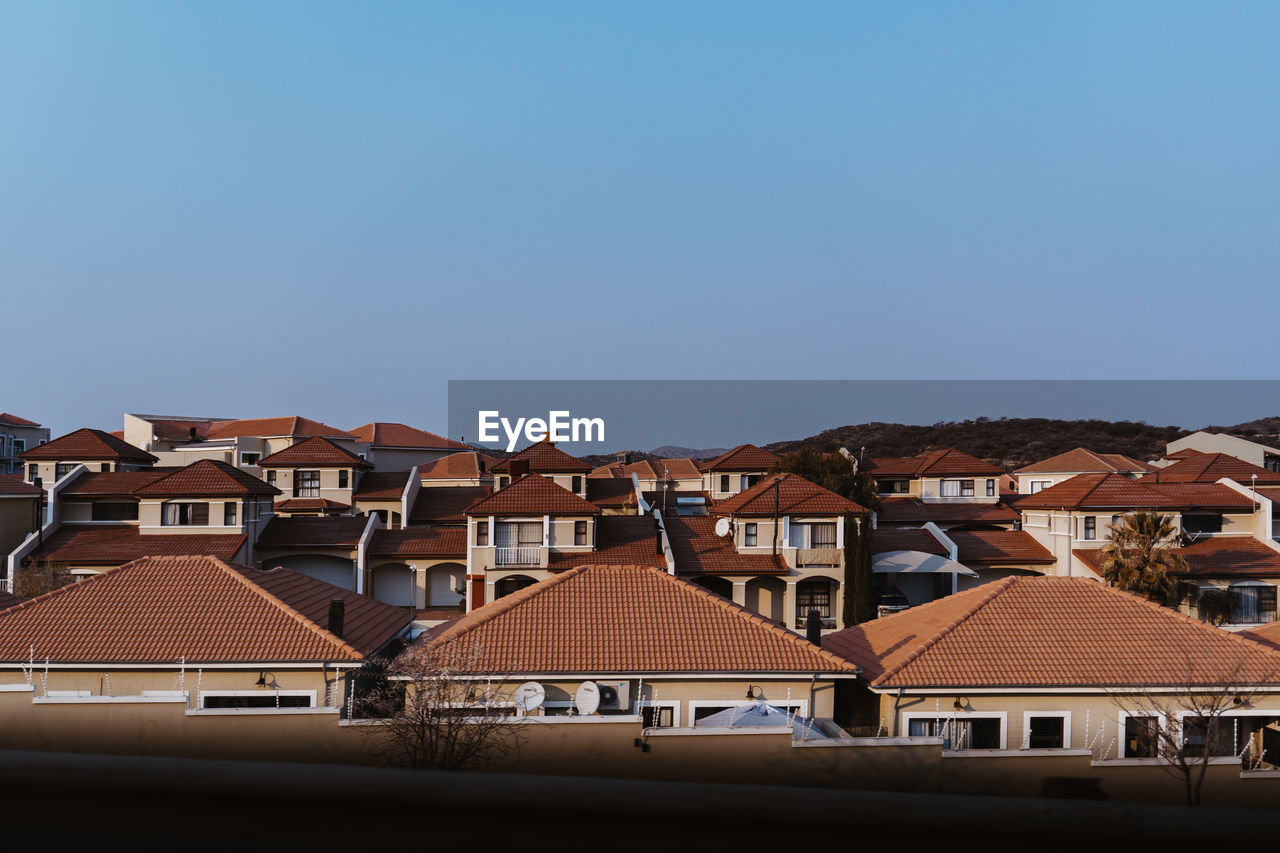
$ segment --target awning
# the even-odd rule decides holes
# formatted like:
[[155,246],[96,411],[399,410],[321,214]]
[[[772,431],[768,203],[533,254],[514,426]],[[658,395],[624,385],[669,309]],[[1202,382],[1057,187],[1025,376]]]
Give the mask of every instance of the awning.
[[978,578],[978,573],[959,563],[942,556],[916,551],[891,551],[875,555],[873,559],[873,573],[953,573]]

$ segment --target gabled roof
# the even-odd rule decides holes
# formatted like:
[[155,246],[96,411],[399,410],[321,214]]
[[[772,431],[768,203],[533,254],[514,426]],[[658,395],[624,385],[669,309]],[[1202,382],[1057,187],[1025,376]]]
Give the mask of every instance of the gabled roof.
[[[0,612],[0,661],[27,661],[34,647],[40,657],[54,662],[135,663],[269,662],[306,661],[356,662],[400,631],[410,621],[407,612],[284,569],[262,572],[208,556],[144,557]],[[344,640],[326,630],[329,598],[342,597],[346,603]],[[86,630],[86,626],[110,626],[110,630]]]
[[[597,515],[602,512],[597,506],[537,473],[530,473],[491,495],[481,499],[466,509],[467,516],[503,515]],[[422,489],[422,492],[432,492],[440,489]]]
[[289,498],[284,500],[278,501],[274,504],[275,511],[288,513],[326,511],[337,511],[350,509],[350,505],[342,502],[323,498]]
[[512,461],[520,460],[529,462],[529,472],[545,474],[549,473],[564,474],[589,473],[593,468],[583,460],[573,457],[556,447],[554,443],[546,439],[535,443],[524,449],[494,464],[491,470],[497,473],[510,473]]
[[273,517],[259,535],[257,546],[261,548],[312,547],[328,547],[347,548],[356,546],[370,520],[365,516],[336,516],[332,517]]
[[311,437],[260,459],[257,465],[262,468],[293,468],[302,467],[333,468],[373,468],[372,464],[323,437]]
[[945,534],[957,545],[957,560],[962,563],[993,564],[1053,564],[1057,559],[1028,532],[1019,530],[952,530]]
[[971,502],[926,502],[910,497],[883,497],[876,512],[878,521],[883,524],[923,524],[931,521],[940,525],[979,523],[990,524],[1012,524],[1020,519],[1019,512],[1002,502],[993,503]]
[[174,472],[174,468],[162,468],[123,472],[89,472],[82,474],[64,488],[61,493],[62,498],[101,496],[133,496],[137,489],[163,478]]
[[1164,468],[1158,469],[1142,478],[1146,483],[1214,483],[1223,478],[1228,478],[1248,487],[1255,475],[1259,485],[1280,485],[1280,473],[1244,461],[1224,453],[1202,453],[1181,460]]
[[589,552],[552,551],[549,557],[548,567],[551,571],[568,569],[587,564],[639,565],[666,568],[665,557],[656,548],[656,522],[652,517],[638,516],[601,516],[595,523],[595,549]]
[[440,435],[399,423],[387,422],[372,422],[349,431],[361,441],[369,443],[372,448],[423,449],[468,451],[472,449],[467,445]]
[[355,500],[399,500],[403,494],[408,482],[411,470],[390,472],[368,472],[360,476],[354,495]]
[[701,470],[705,472],[722,471],[743,472],[768,471],[781,461],[781,456],[749,443],[739,445],[700,465]]
[[5,412],[0,412],[0,425],[20,427],[38,427],[42,424]]
[[872,532],[872,554],[899,551],[913,551],[949,557],[949,551],[931,532],[923,528],[914,528],[891,530],[878,528]]
[[754,486],[716,504],[712,510],[716,515],[751,516],[773,516],[776,508],[779,515],[796,516],[835,516],[849,514],[866,514],[869,510],[793,473],[780,473],[765,478]]
[[1078,475],[1034,494],[1018,498],[1019,510],[1047,508],[1051,509],[1068,508],[1128,509],[1133,508],[1175,509],[1181,506],[1181,502],[1142,480],[1133,480],[1114,473],[1095,473]]
[[1183,509],[1213,509],[1231,512],[1251,512],[1258,506],[1253,499],[1226,485],[1214,483],[1148,483],[1151,487],[1178,501]]
[[427,464],[419,466],[419,475],[422,480],[478,480],[484,477],[498,460],[474,451],[467,451],[450,454]]
[[[1190,578],[1245,578],[1249,577],[1280,578],[1280,552],[1261,541],[1246,535],[1212,535],[1198,538],[1173,550],[1187,561],[1187,572],[1177,572],[1178,576]],[[1073,550],[1075,557],[1100,575],[1103,557],[1100,548]]]
[[296,416],[231,420],[219,422],[212,425],[205,435],[205,440],[211,441],[239,437],[311,437],[315,436],[350,439],[354,437],[351,433],[310,419]]
[[2,474],[0,478],[0,497],[25,497],[36,498],[42,494],[43,490],[25,481],[21,475],[13,474]]
[[19,456],[27,461],[115,461],[133,464],[148,465],[158,461],[156,457],[104,431],[90,428],[82,428],[25,451]]
[[[853,673],[853,667],[777,624],[689,582],[652,567],[593,565],[577,567],[483,606],[417,641],[399,660],[408,660],[426,648],[447,656],[453,648],[478,648],[483,659],[472,671],[531,674],[718,673]],[[619,619],[618,614],[645,614],[643,619]]]
[[64,523],[32,554],[33,558],[43,562],[67,563],[77,565],[118,565],[147,556],[200,553],[213,555],[225,560],[234,560],[247,540],[246,535],[231,533],[186,533],[142,534],[136,525],[80,524]]
[[587,500],[602,508],[630,508],[634,510],[638,506],[634,487],[630,478],[624,479],[612,479],[588,478],[586,485]]
[[494,493],[491,486],[436,486],[421,488],[415,496],[409,519],[410,524],[465,523],[466,519],[465,512],[471,505]]
[[678,574],[709,573],[725,575],[787,575],[790,570],[785,561],[780,555],[764,552],[737,553],[732,537],[715,535],[714,528],[716,519],[709,516],[680,516],[675,513],[666,513],[663,518]]
[[593,469],[589,476],[598,479],[630,479],[633,473],[641,480],[654,480],[670,478],[676,480],[682,479],[701,480],[701,474],[696,463],[689,459],[672,458],[659,460],[642,460],[638,462],[627,464],[616,462]]
[[1100,453],[1080,447],[1015,470],[1014,474],[1055,473],[1143,473],[1155,470],[1153,466],[1141,461],[1119,454]]
[[824,636],[823,647],[855,663],[874,687],[1064,687],[1195,686],[1251,683],[1280,685],[1280,653],[1138,597],[1083,578],[1033,576],[1007,578]]
[[281,494],[280,490],[226,462],[205,459],[198,461],[136,488],[134,494],[144,497],[221,497],[257,495],[273,496]]
[[1006,473],[1000,467],[953,448],[944,448],[912,457],[879,457],[869,459],[866,468],[875,477],[892,476],[923,477],[972,475],[977,476],[992,476]]
[[413,528],[375,531],[370,541],[369,554],[375,556],[434,558],[453,557],[465,560],[467,548],[467,528]]

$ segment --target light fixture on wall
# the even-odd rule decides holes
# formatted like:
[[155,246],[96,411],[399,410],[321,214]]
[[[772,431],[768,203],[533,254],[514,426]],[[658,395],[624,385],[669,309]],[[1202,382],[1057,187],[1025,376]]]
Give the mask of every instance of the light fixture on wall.
[[259,677],[255,683],[255,686],[262,687],[267,687],[275,678],[274,674],[263,671],[260,673]]
[[967,700],[961,697],[957,697],[952,705],[955,710],[964,710],[968,704]]
[[760,698],[763,696],[763,690],[759,686],[753,685],[748,685],[746,692],[746,698],[749,700]]

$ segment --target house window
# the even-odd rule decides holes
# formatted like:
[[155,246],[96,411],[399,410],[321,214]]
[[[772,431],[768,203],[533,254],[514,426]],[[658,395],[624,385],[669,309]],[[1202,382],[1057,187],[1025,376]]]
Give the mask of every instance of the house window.
[[500,547],[541,547],[543,539],[543,526],[541,522],[500,522],[497,526],[497,540],[496,544]]
[[499,490],[506,487],[510,478],[506,476],[497,476],[496,479],[496,488]]
[[1055,714],[1042,716],[1028,715],[1027,721],[1026,748],[1031,749],[1060,749],[1066,747],[1066,719],[1064,715]]
[[825,622],[833,619],[832,598],[832,585],[830,581],[822,579],[800,581],[796,586],[796,615],[798,623],[803,624],[807,618],[810,609],[816,609]]
[[942,480],[940,494],[943,497],[970,497],[974,496],[974,480],[970,479],[968,480]]
[[240,464],[243,466],[256,466],[262,454],[255,452],[242,452],[240,456]]
[[576,475],[571,478],[571,490],[576,494],[582,493],[582,478],[580,475]]
[[343,489],[348,488],[349,482],[349,471],[344,469],[338,471],[338,488]]
[[293,496],[300,498],[318,498],[320,489],[320,472],[316,470],[298,470],[294,472]]
[[1183,514],[1182,519],[1182,530],[1187,533],[1216,533],[1221,532],[1223,523],[1223,516],[1219,514],[1207,513],[1209,514]]
[[26,443],[25,439],[14,438],[13,441],[12,455],[17,456],[26,451]]
[[744,546],[755,546],[757,543],[757,523],[746,523],[744,526]]
[[233,502],[224,502],[224,526],[232,526],[236,525],[237,513],[236,504]]
[[1277,600],[1276,587],[1270,585],[1249,583],[1250,584],[1237,584],[1230,587],[1234,600],[1234,605],[1231,620],[1232,624],[1253,624],[1276,622]]
[[190,526],[208,525],[208,517],[209,505],[205,503],[171,502],[164,502],[161,508],[161,525],[166,526]]
[[495,598],[502,598],[534,584],[535,580],[530,577],[522,575],[517,575],[504,578],[498,581],[495,586]]
[[476,524],[476,546],[487,546],[489,542],[489,524],[487,520],[479,520]]
[[878,482],[878,492],[884,494],[905,494],[909,492],[910,480],[887,480]]
[[1095,516],[1085,516],[1083,520],[1083,538],[1086,540],[1092,540],[1096,539],[1096,524],[1097,520]]
[[266,472],[266,482],[270,485],[275,485],[276,481],[276,476],[277,472],[273,469]]
[[832,549],[836,547],[836,523],[816,523],[809,525],[810,535],[810,547],[814,549]]
[[995,486],[995,479],[986,479],[986,496],[991,497],[996,495]]
[[313,707],[314,695],[309,692],[305,694],[280,692],[265,689],[261,692],[238,694],[217,694],[201,693],[201,708],[206,709],[292,709]]
[[1159,745],[1159,719],[1154,716],[1126,716],[1124,726],[1125,733],[1124,744],[1124,758],[1152,758],[1157,757]]
[[720,492],[730,492],[730,479],[729,475],[721,475],[720,480]]
[[644,728],[669,727],[674,726],[674,716],[675,708],[670,705],[650,705],[642,706],[642,724]]
[[92,521],[136,521],[138,517],[138,504],[134,502],[96,502],[92,505],[91,516]]
[[33,463],[27,465],[27,478],[29,482],[33,482],[39,477],[38,464]]
[[1030,493],[1035,494],[1050,486],[1050,481],[1031,481],[1030,486]]
[[111,463],[101,463],[100,468],[100,472],[110,472],[112,468]]
[[762,480],[762,475],[758,474],[749,474],[747,475],[742,475],[741,481],[743,491],[758,484]]
[[574,521],[574,545],[587,545],[587,521]]
[[72,470],[76,465],[76,463],[65,462],[61,463],[57,463],[55,469],[55,479],[59,480]]
[[943,739],[943,750],[1001,749],[1001,719],[992,717],[929,717],[908,719],[908,735],[912,737],[939,737]]

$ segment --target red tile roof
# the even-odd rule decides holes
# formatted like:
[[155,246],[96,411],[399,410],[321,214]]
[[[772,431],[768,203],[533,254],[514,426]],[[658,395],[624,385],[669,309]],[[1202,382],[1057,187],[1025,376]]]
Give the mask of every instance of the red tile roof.
[[920,528],[894,530],[876,529],[872,537],[872,554],[896,551],[915,551],[949,557],[949,550],[932,534],[928,530]]
[[716,515],[751,516],[755,517],[774,516],[776,506],[779,515],[798,516],[832,516],[848,514],[867,514],[868,510],[855,503],[792,473],[780,473],[768,477],[748,489],[717,503],[713,510]]
[[868,459],[867,470],[875,477],[893,476],[926,477],[971,475],[978,476],[992,476],[1006,473],[1000,467],[953,448],[944,448],[912,457],[881,457]]
[[590,465],[582,460],[571,456],[558,448],[552,442],[546,440],[537,442],[522,450],[494,464],[491,470],[497,473],[510,473],[511,463],[516,460],[528,461],[530,473],[557,473],[561,474],[580,473],[589,473],[592,469]]
[[1143,480],[1133,480],[1118,474],[1095,473],[1078,475],[1034,494],[1019,498],[1018,509],[1039,508],[1057,509],[1062,508],[1080,508],[1120,509],[1134,508],[1175,509],[1181,506],[1181,501],[1154,488]]
[[168,473],[163,477],[136,487],[134,494],[144,497],[235,497],[253,495],[273,496],[281,494],[279,489],[225,462],[205,459]]
[[1197,450],[1192,448],[1185,448],[1171,453],[1166,453],[1164,456],[1165,459],[1185,459],[1194,457],[1200,455],[1204,455],[1204,451]]
[[1162,483],[1149,483],[1153,488],[1180,502],[1183,509],[1218,509],[1234,512],[1251,512],[1258,506],[1253,499],[1225,485],[1213,483]]
[[299,467],[336,468],[373,468],[372,464],[323,437],[311,437],[260,459],[257,465],[262,468],[295,468]]
[[39,561],[80,565],[118,565],[147,556],[182,555],[195,553],[210,554],[225,560],[234,560],[248,538],[244,534],[210,533],[141,534],[135,525],[78,524],[64,523],[31,555]]
[[5,412],[0,412],[0,425],[23,427],[37,427],[42,425],[37,422],[33,421]]
[[1242,485],[1249,486],[1255,476],[1259,485],[1280,485],[1280,473],[1254,465],[1229,455],[1220,453],[1202,453],[1182,460],[1164,468],[1155,470],[1142,479],[1148,483],[1214,483],[1223,478],[1231,478]]
[[[481,607],[415,643],[400,661],[427,650],[446,655],[454,648],[479,648],[484,659],[473,671],[532,674],[715,673],[852,673],[853,666],[805,641],[801,636],[693,584],[649,567],[596,565],[577,567]],[[632,614],[637,618],[619,619],[619,614]]]
[[373,422],[349,431],[361,441],[369,443],[371,447],[379,448],[423,449],[470,451],[472,448],[465,444],[440,435],[399,423],[381,422]]
[[259,548],[328,547],[349,548],[357,545],[369,521],[365,516],[336,516],[332,517],[273,517],[259,536],[257,544]]
[[462,487],[442,486],[422,487],[415,497],[409,520],[410,524],[464,523],[466,519],[465,511],[473,504],[494,493],[490,486],[468,486]]
[[831,634],[823,638],[823,647],[852,661],[874,687],[1064,687],[1187,686],[1238,684],[1280,684],[1280,653],[1133,595],[1081,578],[1035,576],[1007,578]]
[[289,498],[275,503],[274,508],[277,512],[308,512],[350,509],[350,504],[323,498]]
[[752,444],[741,444],[700,465],[702,471],[756,472],[769,470],[781,461],[781,457],[769,451]]
[[631,479],[611,479],[589,478],[586,482],[587,499],[594,504],[602,508],[630,508],[634,510],[638,507],[635,490]]
[[62,498],[88,496],[132,496],[138,488],[163,478],[179,469],[169,468],[124,472],[89,472],[82,474],[61,490]]
[[229,420],[213,424],[206,434],[205,439],[211,441],[239,437],[308,437],[317,436],[333,438],[355,438],[351,433],[310,419],[294,416],[268,418]]
[[411,558],[441,558],[454,557],[465,560],[467,549],[467,529],[460,528],[413,528],[375,531],[369,546],[369,555]]
[[[222,662],[356,662],[403,628],[409,621],[407,612],[283,569],[263,573],[208,556],[145,557],[0,612],[0,661],[28,660],[33,646],[40,658],[58,662],[111,663],[176,663],[180,658],[191,664]],[[328,599],[340,596],[347,602],[347,640],[336,637],[318,623],[327,621]],[[83,630],[93,626],[111,626],[111,630]]]
[[1052,564],[1056,562],[1055,557],[1028,532],[1013,530],[952,530],[946,534],[957,546],[957,560],[962,563],[995,564]]
[[940,525],[965,524],[1011,524],[1019,520],[1020,513],[1002,502],[996,503],[960,502],[926,502],[910,497],[882,498],[876,513],[880,524],[923,524],[931,521]]
[[1081,447],[1017,469],[1014,474],[1051,473],[1143,473],[1155,470],[1153,465],[1119,454],[1100,453]]
[[150,424],[154,438],[158,440],[175,441],[190,441],[193,428],[195,431],[195,441],[203,441],[216,420],[182,419],[173,419],[144,417],[140,418]]
[[[504,488],[478,501],[466,510],[467,516],[503,515],[594,515],[602,513],[600,508],[539,474],[531,473],[520,478]],[[424,493],[435,489],[423,489]]]
[[594,469],[589,476],[593,478],[608,479],[629,479],[633,473],[641,480],[674,479],[682,479],[701,480],[701,473],[696,464],[690,459],[673,458],[660,460],[642,460],[638,462],[627,464],[616,462]]
[[664,523],[672,550],[677,573],[702,573],[736,575],[785,575],[790,571],[782,556],[769,553],[738,553],[731,537],[717,536],[714,531],[716,519],[708,516],[679,516],[674,513],[664,514]]
[[[1175,550],[1188,563],[1188,571],[1177,575],[1189,578],[1224,578],[1247,577],[1280,578],[1280,552],[1261,541],[1249,536],[1213,535],[1199,538]],[[1102,562],[1101,549],[1077,549],[1072,552],[1082,562],[1100,575]]]
[[82,428],[26,451],[19,456],[27,461],[115,461],[133,464],[148,465],[158,461],[156,457],[104,431],[90,428]]
[[408,483],[411,471],[379,472],[366,472],[360,476],[354,495],[355,500],[400,500]]
[[25,481],[21,475],[13,474],[2,474],[0,478],[0,496],[9,497],[27,497],[34,498],[42,494],[43,490]]
[[422,480],[455,479],[478,480],[487,475],[498,460],[477,452],[471,451],[451,454],[419,467],[419,475]]
[[548,568],[554,571],[568,569],[587,564],[639,565],[666,568],[664,557],[656,549],[655,521],[652,517],[634,516],[602,516],[595,521],[596,535],[595,549],[588,553],[552,551],[549,557]]

